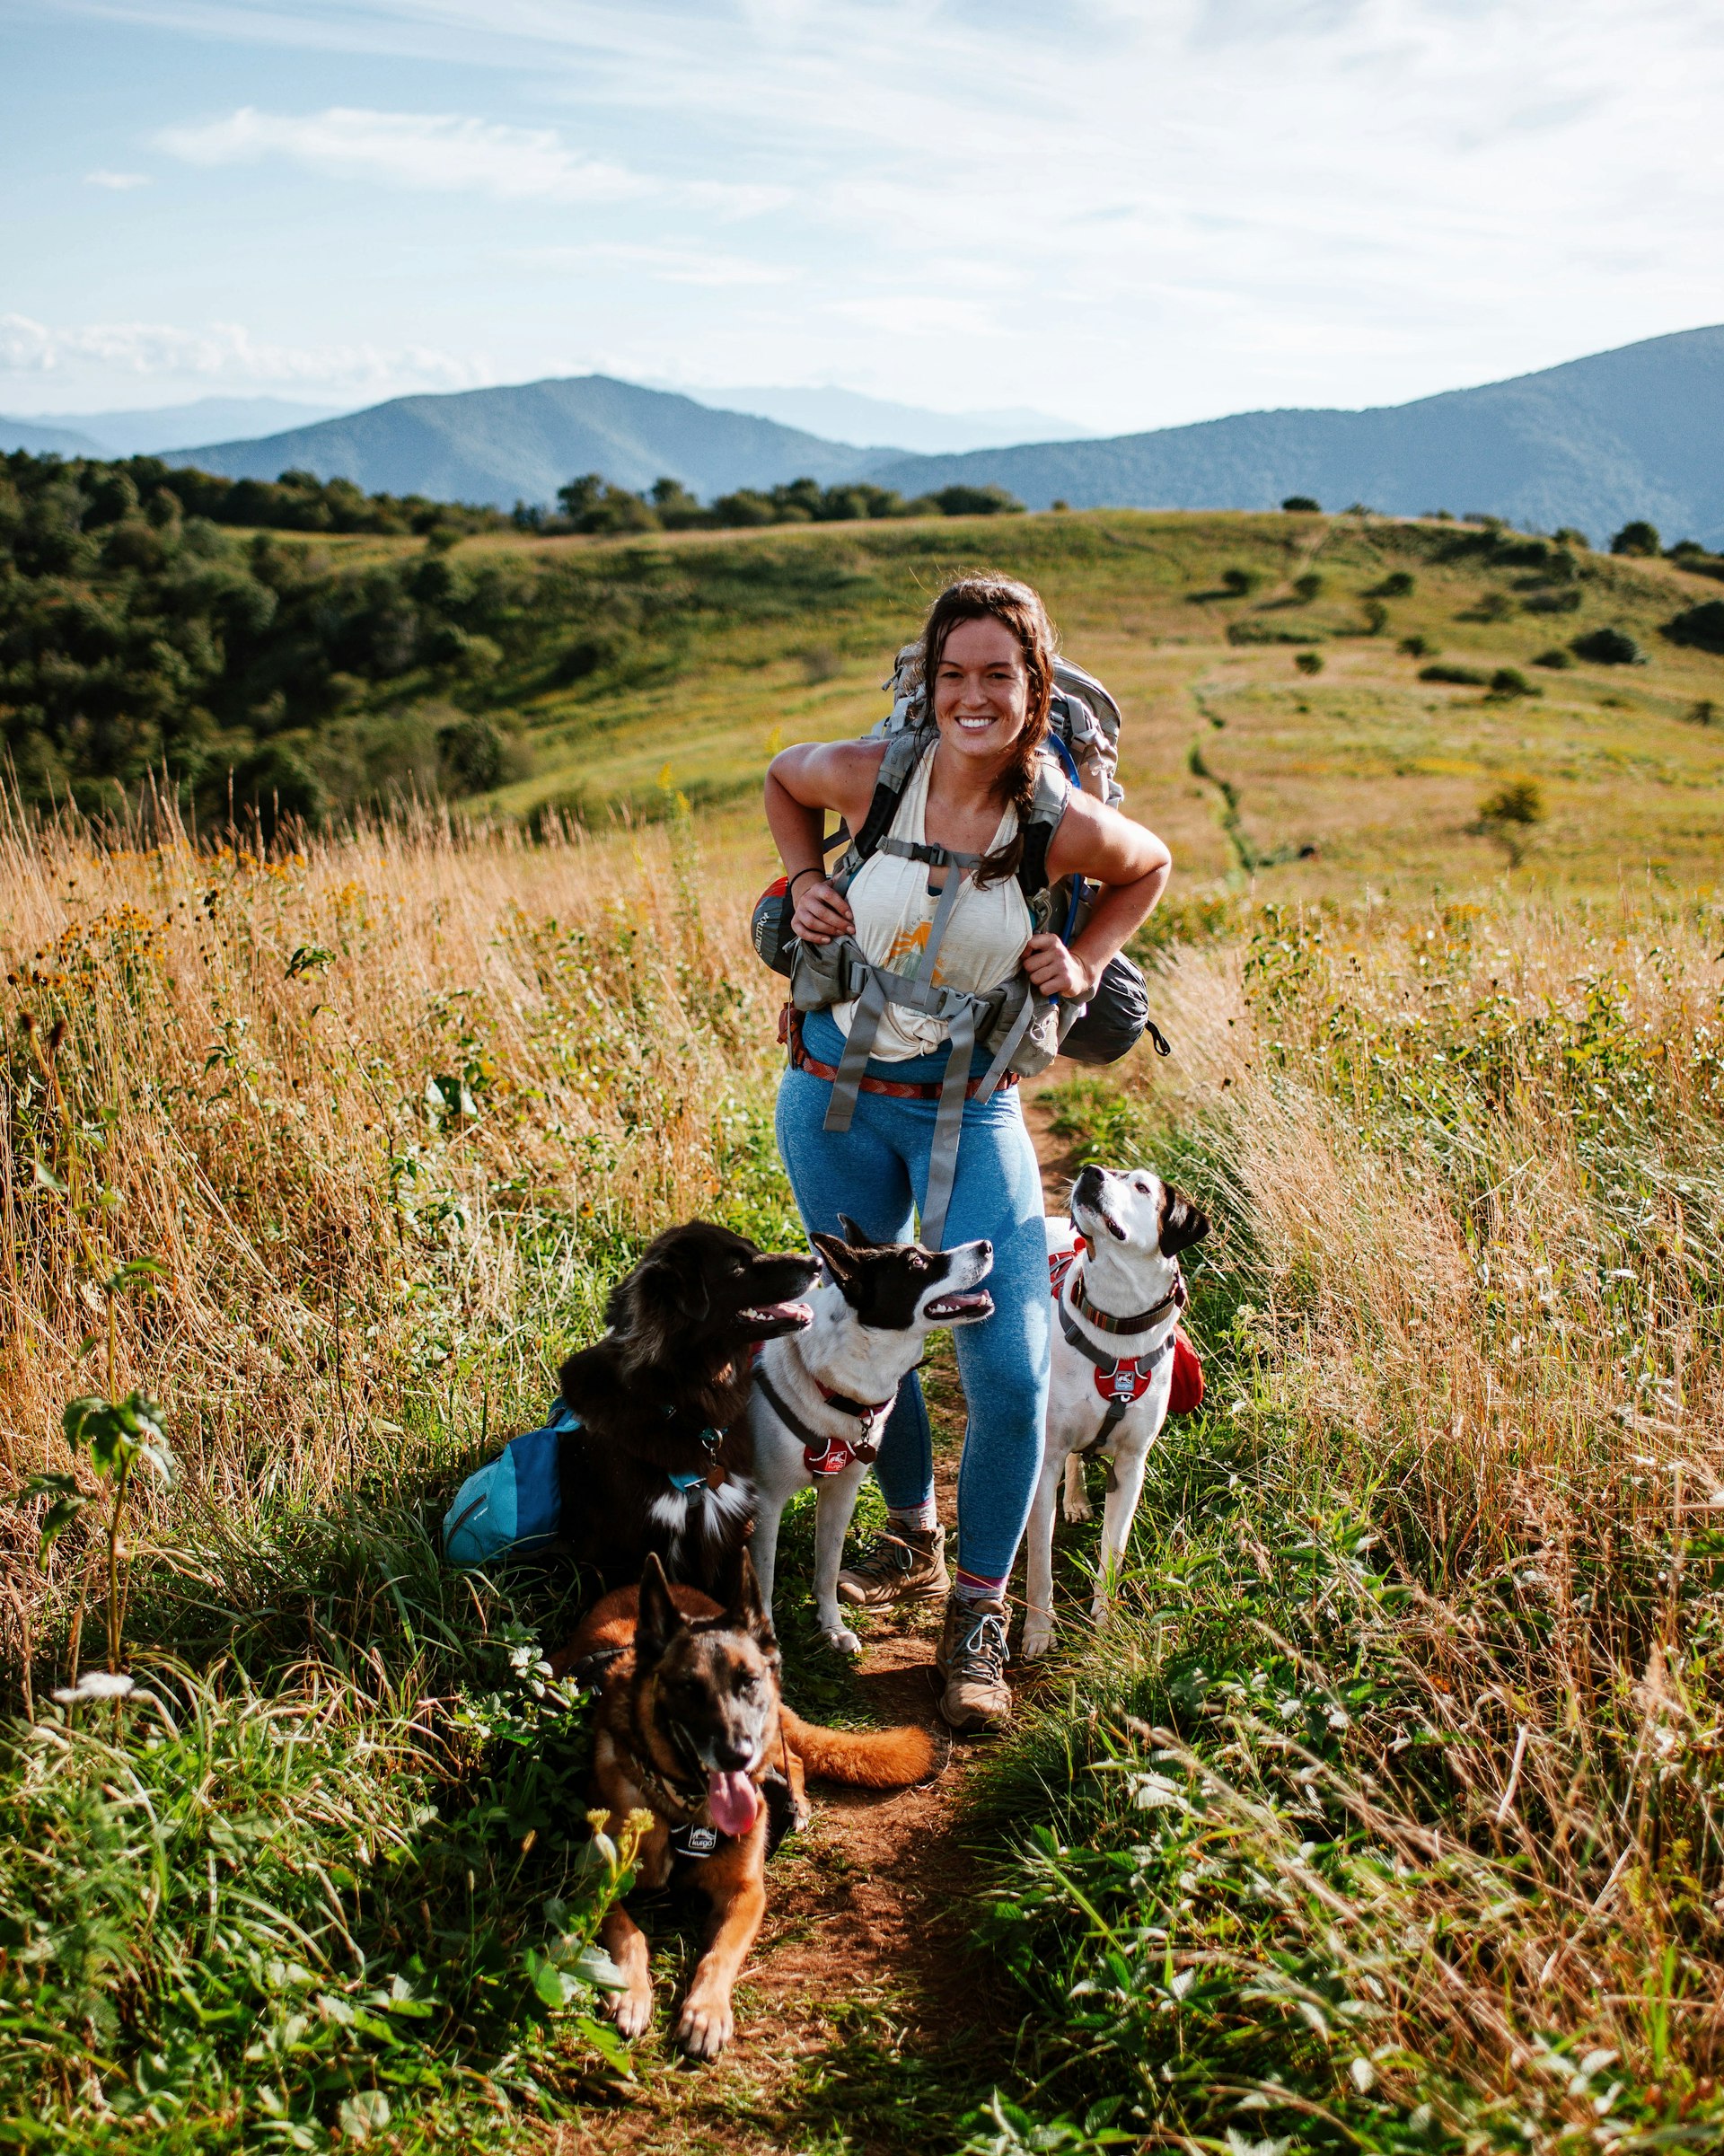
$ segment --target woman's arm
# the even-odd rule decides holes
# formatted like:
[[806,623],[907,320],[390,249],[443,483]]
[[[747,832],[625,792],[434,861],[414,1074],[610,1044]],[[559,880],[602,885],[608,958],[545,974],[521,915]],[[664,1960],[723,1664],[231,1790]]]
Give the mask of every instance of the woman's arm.
[[1079,875],[1103,886],[1087,920],[1069,947],[1051,932],[1030,938],[1022,964],[1039,992],[1086,1002],[1095,993],[1105,967],[1156,905],[1171,875],[1172,857],[1165,843],[1144,827],[1084,794],[1073,794],[1050,846],[1047,868],[1051,880]]
[[765,785],[766,818],[789,879],[794,934],[818,945],[854,930],[854,920],[848,903],[826,879],[822,840],[827,810],[837,810],[855,832],[866,817],[886,747],[883,740],[799,744],[781,752],[770,765]]

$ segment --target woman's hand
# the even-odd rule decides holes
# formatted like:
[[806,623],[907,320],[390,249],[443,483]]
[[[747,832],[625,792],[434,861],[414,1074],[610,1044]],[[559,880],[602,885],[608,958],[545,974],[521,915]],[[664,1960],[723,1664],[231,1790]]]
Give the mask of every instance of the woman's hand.
[[839,936],[854,934],[854,917],[846,900],[827,879],[807,876],[798,883],[795,894],[791,925],[796,937],[815,945],[824,945]]
[[1033,937],[1025,948],[1021,963],[1024,972],[1040,995],[1086,1004],[1098,987],[1102,967],[1093,967],[1053,933],[1044,933]]

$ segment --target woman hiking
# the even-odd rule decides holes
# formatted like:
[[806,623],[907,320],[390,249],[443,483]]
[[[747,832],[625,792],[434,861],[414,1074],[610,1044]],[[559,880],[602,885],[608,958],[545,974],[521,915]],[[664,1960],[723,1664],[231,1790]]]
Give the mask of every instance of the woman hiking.
[[[918,1379],[904,1380],[875,1466],[888,1509],[888,1528],[840,1579],[840,1599],[862,1608],[949,1597],[937,1659],[945,1720],[957,1731],[998,1729],[1009,1718],[1005,1588],[1025,1527],[1041,1458],[1050,1363],[1051,1304],[1039,1168],[1012,1077],[987,1089],[1003,1061],[978,1041],[975,1012],[1002,988],[1016,998],[1020,1026],[1054,998],[1081,1005],[1165,887],[1172,857],[1158,837],[1089,796],[1070,788],[1046,840],[1045,883],[1084,876],[1102,888],[1073,943],[1035,929],[1019,874],[1040,782],[1046,794],[1055,635],[1038,594],[1010,578],[976,576],[951,585],[931,605],[919,642],[920,676],[932,726],[894,804],[875,795],[888,744],[879,739],[792,746],[774,758],[766,782],[766,815],[787,872],[794,936],[816,951],[841,938],[867,984],[849,999],[791,1016],[790,1060],[778,1094],[777,1140],[807,1230],[839,1235],[846,1214],[876,1241],[909,1240],[914,1207],[929,1243],[992,1242],[994,1315],[954,1334],[968,1417],[958,1487],[958,1549],[950,1577],[935,1505],[930,1429]],[[872,810],[892,821],[843,893],[828,879],[822,844],[828,811],[861,833]]]

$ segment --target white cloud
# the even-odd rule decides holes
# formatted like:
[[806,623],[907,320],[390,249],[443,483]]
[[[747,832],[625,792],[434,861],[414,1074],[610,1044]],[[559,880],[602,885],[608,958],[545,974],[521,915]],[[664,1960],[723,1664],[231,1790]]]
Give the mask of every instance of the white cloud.
[[786,207],[795,199],[792,189],[780,186],[743,184],[715,180],[696,180],[680,189],[681,197],[696,208],[709,210],[726,220],[754,216]]
[[792,281],[797,273],[789,268],[716,251],[639,243],[596,242],[588,245],[541,247],[511,251],[511,260],[531,268],[559,269],[618,268],[637,271],[648,277],[675,285],[717,287],[774,285]]
[[503,202],[534,199],[562,203],[613,202],[646,192],[651,183],[620,167],[570,152],[552,129],[513,128],[455,114],[422,114],[337,107],[306,116],[276,115],[245,106],[220,121],[160,131],[154,146],[190,164],[215,167],[280,157],[329,177],[369,179],[416,189],[481,192]]
[[110,190],[124,191],[151,184],[149,175],[140,173],[98,169],[84,174],[85,183]]
[[327,386],[333,390],[455,390],[481,385],[497,378],[489,363],[415,346],[386,348],[366,344],[289,347],[257,339],[242,325],[216,322],[197,330],[163,323],[110,323],[55,328],[20,314],[0,314],[0,375],[58,376],[100,371],[110,375],[166,375],[251,385]]
[[[1271,403],[1393,401],[1718,318],[1724,168],[1713,148],[1724,84],[1724,14],[1678,0],[55,0],[172,29],[188,42],[245,40],[412,61],[417,101],[497,112],[518,124],[435,114],[245,112],[173,133],[180,155],[216,164],[263,156],[415,188],[460,188],[498,201],[615,203],[627,220],[579,236],[637,248],[638,289],[605,292],[609,350],[657,374],[683,339],[729,379],[841,381],[918,402],[1044,404],[1103,426],[1148,426]],[[510,373],[532,374],[591,330],[525,284],[506,294],[488,278],[470,287],[488,321],[509,306]],[[745,254],[791,272],[798,304],[770,315],[733,254],[696,282],[678,269],[720,219],[770,216]],[[386,339],[390,311],[424,305],[405,284],[376,301]],[[360,215],[330,250],[375,245]],[[499,214],[501,245],[541,236]],[[667,321],[666,286],[680,286],[681,316]],[[906,315],[932,332],[905,339]]]

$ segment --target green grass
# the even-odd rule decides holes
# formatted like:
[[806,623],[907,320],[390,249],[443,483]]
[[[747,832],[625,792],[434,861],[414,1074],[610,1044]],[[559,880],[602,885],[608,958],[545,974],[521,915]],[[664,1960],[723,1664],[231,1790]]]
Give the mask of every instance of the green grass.
[[[1526,860],[1527,881],[1608,888],[1621,873],[1706,880],[1724,836],[1724,752],[1717,731],[1689,723],[1693,707],[1724,689],[1724,660],[1662,639],[1658,627],[1713,587],[1668,565],[1576,556],[1470,527],[1347,519],[1099,511],[1072,515],[563,546],[546,550],[546,620],[497,694],[525,727],[534,769],[488,799],[516,814],[559,804],[586,819],[659,814],[675,790],[726,814],[720,827],[763,860],[744,828],[767,760],[781,743],[861,732],[884,709],[878,687],[933,593],[952,573],[981,563],[1029,577],[1043,591],[1069,651],[1107,679],[1127,711],[1124,773],[1131,803],[1171,840],[1183,879],[1252,882],[1265,894],[1313,895],[1354,889],[1361,874],[1410,885],[1492,883],[1505,867],[1500,848],[1469,827],[1491,778],[1526,772],[1544,782],[1552,811]],[[1526,671],[1542,651],[1605,625],[1628,629],[1646,654],[1645,664]],[[1483,676],[1479,691],[1431,687],[1399,645],[1408,636]],[[603,664],[560,686],[551,649],[559,635],[592,643],[602,622]],[[1288,613],[1289,584],[1315,559],[1326,580],[1323,603]],[[1252,639],[1292,633],[1325,660],[1318,679],[1297,673],[1290,647]],[[1500,669],[1518,670],[1542,695],[1498,696],[1487,685]],[[1396,569],[1412,576],[1412,591],[1387,601],[1367,598]],[[1246,567],[1260,581],[1247,597],[1222,590],[1227,568]],[[462,558],[520,555],[518,544],[475,539]]]

